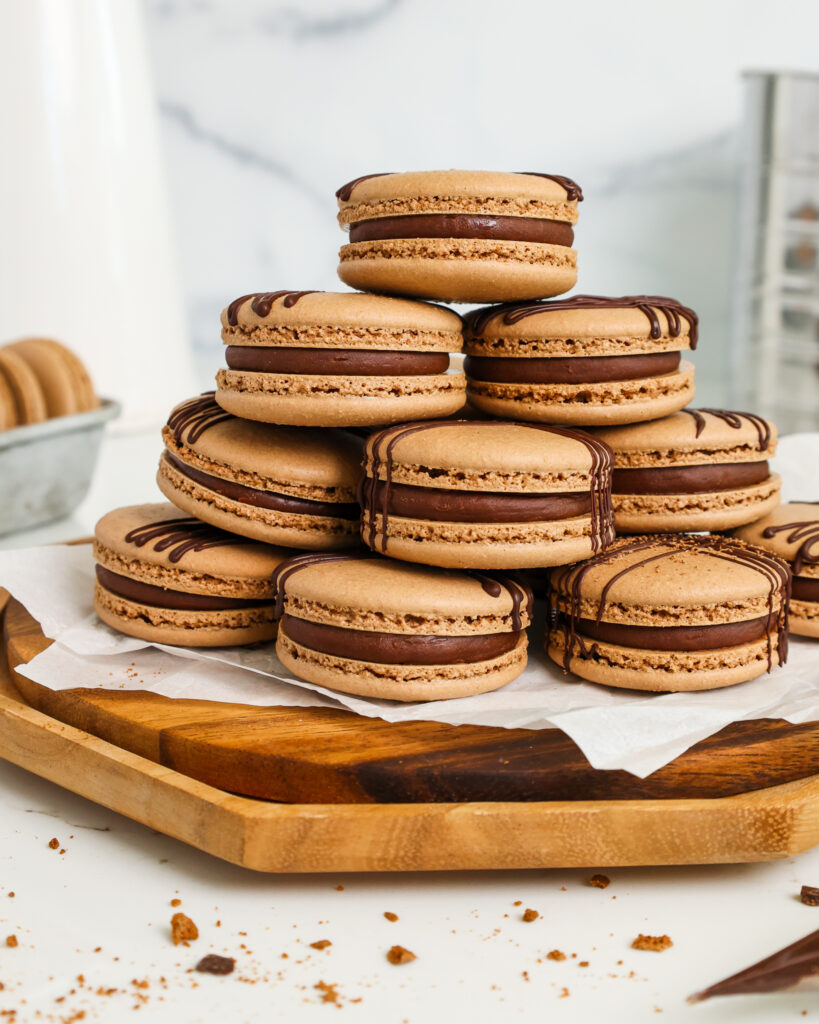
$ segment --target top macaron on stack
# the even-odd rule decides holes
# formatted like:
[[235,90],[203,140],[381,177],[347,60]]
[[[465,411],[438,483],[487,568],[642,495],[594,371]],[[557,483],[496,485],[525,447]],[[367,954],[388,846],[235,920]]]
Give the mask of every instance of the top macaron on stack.
[[[675,299],[654,295],[560,297],[577,283],[574,231],[583,190],[561,174],[452,171],[366,174],[337,190],[338,222],[350,239],[341,247],[338,277],[357,291],[282,290],[244,294],[230,302],[220,315],[226,364],[216,375],[216,390],[179,403],[165,425],[157,484],[185,519],[167,518],[156,505],[118,515],[130,537],[157,548],[147,559],[105,525],[99,551],[117,551],[98,576],[104,620],[127,630],[134,617],[170,625],[177,644],[187,615],[193,643],[256,638],[272,619],[257,574],[272,560],[277,650],[289,670],[315,684],[368,696],[410,700],[465,696],[506,684],[524,669],[533,595],[515,571],[556,568],[549,618],[563,623],[550,645],[565,668],[595,681],[655,690],[711,687],[750,678],[783,660],[788,570],[774,555],[748,556],[739,541],[704,547],[676,535],[741,527],[766,515],[778,504],[779,480],[767,467],[777,441],[773,425],[751,414],[685,408],[694,396],[694,367],[685,357],[698,343],[698,315]],[[676,575],[692,591],[669,606],[663,581],[645,592],[633,581],[652,578],[656,557],[670,586]],[[174,585],[180,591],[160,614],[133,606]],[[182,538],[178,564],[161,553],[169,533]],[[622,561],[631,567],[627,594],[614,603]],[[438,302],[489,304],[460,316]],[[711,637],[746,646],[718,657]],[[618,543],[614,532],[656,535]]]

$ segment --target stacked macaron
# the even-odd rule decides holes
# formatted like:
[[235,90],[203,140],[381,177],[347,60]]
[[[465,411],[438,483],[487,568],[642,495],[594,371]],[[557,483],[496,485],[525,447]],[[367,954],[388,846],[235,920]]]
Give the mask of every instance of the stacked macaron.
[[99,402],[85,366],[77,355],[59,342],[45,338],[27,338],[0,347],[0,430],[43,422],[48,419],[90,411],[98,407]]
[[[278,291],[247,293],[227,304],[220,318],[226,365],[216,375],[217,389],[178,404],[165,425],[157,482],[171,506],[143,506],[114,512],[97,526],[99,616],[128,633],[169,643],[222,644],[271,641],[285,669],[319,687],[390,700],[436,700],[485,692],[513,681],[524,669],[534,598],[517,571],[547,581],[549,656],[567,671],[599,684],[656,691],[711,688],[748,680],[785,661],[791,572],[778,555],[726,537],[694,538],[688,531],[735,529],[776,511],[780,482],[768,465],[776,444],[775,426],[752,414],[687,408],[694,394],[694,367],[685,357],[698,345],[698,315],[675,299],[653,295],[560,297],[577,282],[574,231],[583,190],[561,174],[450,171],[367,174],[338,189],[338,222],[350,236],[340,250],[338,275],[358,292]],[[813,561],[789,550],[806,606],[813,598]],[[438,301],[493,303],[461,317]],[[650,535],[616,540],[615,532]]]

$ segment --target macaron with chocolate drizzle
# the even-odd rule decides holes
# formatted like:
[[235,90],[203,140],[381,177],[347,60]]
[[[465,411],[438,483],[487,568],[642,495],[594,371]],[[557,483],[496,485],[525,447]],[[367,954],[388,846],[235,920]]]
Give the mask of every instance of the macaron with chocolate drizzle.
[[575,285],[577,274],[576,252],[572,247],[582,189],[568,177],[537,172],[518,173],[451,170],[364,175],[338,189],[339,225],[349,232],[349,242],[340,249],[339,277],[348,285],[365,290],[460,302],[491,302],[539,298],[561,294]]
[[432,304],[382,296],[349,293],[279,292],[240,296],[222,312],[222,335],[226,348],[227,369],[218,371],[216,401],[227,411],[247,419],[286,425],[356,427],[450,415],[461,409],[465,401],[465,378],[460,369],[450,368],[450,353],[462,351],[461,318],[450,310]]
[[726,536],[655,535],[619,539],[606,551],[581,564],[554,570],[551,581],[551,626],[547,639],[548,654],[559,666],[587,680],[609,686],[651,691],[694,691],[718,688],[754,679],[786,661],[791,573],[785,561],[768,552]]
[[780,499],[781,477],[770,471],[768,460],[776,451],[777,433],[774,424],[754,414],[716,409],[686,409],[650,423],[599,429],[594,434],[606,442],[614,452],[612,496],[617,533],[723,531],[759,519],[776,507]]
[[292,558],[279,566],[274,575],[279,630],[276,648],[281,663],[300,679],[334,690],[367,697],[401,701],[423,701],[463,697],[496,689],[516,678],[526,666],[527,636],[525,630],[531,619],[532,597],[528,588],[512,579],[420,567],[361,552],[354,554],[309,554]]
[[94,604],[99,619],[121,632],[151,642],[185,646],[233,646],[272,640],[276,634],[274,591],[271,578],[276,567],[293,552],[241,538],[179,513],[178,508],[164,502],[119,508],[102,517],[95,527],[94,556],[97,564]]
[[759,521],[736,530],[734,536],[764,548],[787,561],[791,566],[793,577],[792,594],[790,604],[790,633],[819,639],[819,502],[790,502],[779,506]]
[[358,544],[360,512],[356,499],[362,448],[362,441],[343,430],[283,427],[241,419],[225,412],[215,401],[211,392],[175,406],[162,433],[165,449],[160,459],[157,480],[161,492],[181,510],[222,529],[268,543],[309,550],[330,550]]
[[632,423],[656,419],[682,409],[694,397],[694,366],[680,357],[686,350],[696,348],[699,322],[695,312],[672,298],[642,295],[618,297],[578,295],[552,301],[503,305],[469,312],[464,321],[465,365],[469,400],[478,408],[498,417],[584,426]]
[[362,506],[362,539],[374,551],[407,561],[456,568],[517,569],[558,565],[585,558],[607,547],[614,537],[610,498],[612,453],[605,443],[579,430],[539,424],[457,420],[405,424],[387,428],[371,436],[366,443],[360,498]]

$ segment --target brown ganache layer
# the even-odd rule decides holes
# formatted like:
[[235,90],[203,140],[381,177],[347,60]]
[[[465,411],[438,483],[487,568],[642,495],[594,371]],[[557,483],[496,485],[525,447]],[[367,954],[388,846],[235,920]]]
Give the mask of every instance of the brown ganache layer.
[[[558,578],[555,593],[549,597],[550,608],[562,598],[568,603],[549,625],[549,629],[560,629],[563,635],[564,647],[563,667],[568,674],[573,655],[587,661],[595,657],[594,645],[588,647],[580,633],[581,614],[583,581],[590,570],[615,563],[623,555],[646,552],[645,556],[619,570],[613,572],[602,589],[594,622],[598,625],[602,623],[611,588],[618,580],[643,567],[672,556],[679,551],[692,550],[708,554],[717,559],[746,566],[761,575],[768,586],[766,623],[767,651],[767,668],[769,673],[773,666],[773,634],[777,640],[778,664],[785,664],[788,651],[788,607],[791,594],[791,572],[783,560],[765,550],[728,537],[712,535],[706,536],[668,534],[658,537],[637,537],[616,542],[613,546],[568,570],[568,584],[565,578]],[[779,607],[775,608],[777,596]]]
[[122,598],[152,607],[184,611],[216,611],[259,607],[273,604],[273,597],[266,599],[243,599],[187,593],[149,584],[115,573],[100,565],[96,565],[96,576],[101,586],[106,590]]
[[819,602],[819,578],[813,578],[798,576],[794,576],[792,586],[792,596],[794,599],[812,602]]
[[358,222],[350,226],[350,242],[358,242],[410,238],[448,238],[493,239],[552,244],[571,247],[575,238],[572,226],[567,223],[539,218],[469,214],[410,214],[410,215],[383,217]]
[[285,614],[281,620],[281,625],[288,637],[295,642],[318,652],[338,657],[383,664],[410,665],[438,665],[458,663],[472,663],[496,658],[514,649],[521,635],[520,631],[468,636],[447,636],[388,633],[362,630],[317,623]]
[[465,327],[474,337],[478,337],[495,318],[501,317],[504,325],[511,326],[528,317],[551,311],[632,308],[639,309],[648,319],[650,326],[650,338],[658,341],[662,333],[658,311],[664,315],[670,337],[677,337],[681,335],[683,318],[689,323],[689,345],[692,350],[696,349],[698,338],[698,315],[691,309],[684,306],[677,300],[670,297],[642,295],[635,296],[611,297],[588,295],[578,295],[573,297],[527,303],[516,303],[502,304],[473,311],[464,318]]
[[577,630],[583,637],[616,645],[651,650],[689,652],[735,646],[753,642],[766,636],[770,628],[775,628],[775,619],[772,624],[766,616],[740,622],[694,626],[650,627],[584,619],[578,619]]
[[[548,494],[518,494],[447,489],[392,483],[389,488],[387,503],[387,515],[434,521],[480,523],[507,523],[552,521],[591,514],[591,495],[589,491]],[[367,494],[367,500],[374,500],[378,512],[383,513],[385,481],[378,480],[375,485],[375,495]],[[363,480],[359,486],[360,502],[365,505]]]
[[[391,502],[394,447],[402,438],[431,428],[463,426],[464,420],[432,420],[426,422],[391,426],[372,436],[365,457],[370,463],[361,486],[361,504],[369,514],[369,527],[366,542],[371,549],[375,547],[377,513],[381,514],[381,552],[386,553],[388,545],[388,524]],[[528,423],[520,423],[516,425],[577,440],[586,447],[591,459],[589,496],[590,500],[590,537],[593,553],[600,551],[614,540],[613,515],[611,496],[612,451],[604,442],[582,431],[570,428]],[[477,431],[489,425],[490,421],[473,421],[472,426]],[[385,474],[384,482],[379,480],[382,466]]]
[[203,472],[188,465],[166,449],[163,455],[175,469],[193,481],[220,495],[241,503],[284,513],[301,514],[349,520],[359,519],[359,508],[357,503],[335,503],[295,497],[289,495],[261,490]]
[[464,361],[464,371],[469,378],[480,381],[529,384],[574,383],[580,384],[639,379],[671,373],[679,369],[680,353],[676,351],[626,356],[596,357],[521,357],[483,357],[467,355]]
[[231,345],[226,348],[226,364],[232,369],[255,372],[285,374],[376,376],[427,375],[446,373],[449,367],[449,353],[375,350],[343,350],[320,348],[237,346]]
[[766,481],[770,475],[767,461],[745,463],[678,466],[652,468],[614,469],[612,490],[614,494],[689,494],[730,490],[747,487]]

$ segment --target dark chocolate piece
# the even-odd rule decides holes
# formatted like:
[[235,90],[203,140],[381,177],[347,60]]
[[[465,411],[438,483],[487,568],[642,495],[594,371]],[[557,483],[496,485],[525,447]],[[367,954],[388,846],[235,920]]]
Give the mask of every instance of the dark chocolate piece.
[[160,552],[170,549],[169,561],[173,563],[179,562],[188,552],[197,552],[214,547],[251,544],[255,542],[247,538],[236,536],[193,518],[176,518],[147,524],[129,531],[124,538],[125,542],[141,547],[155,540],[154,550]]
[[767,461],[758,462],[657,467],[614,469],[612,488],[613,494],[642,495],[660,495],[706,493],[748,487],[766,481],[770,475]]
[[670,297],[641,295],[637,296],[610,297],[587,295],[578,295],[573,297],[525,303],[510,303],[480,309],[468,314],[464,319],[465,325],[477,338],[494,318],[502,316],[504,324],[511,326],[528,317],[553,310],[637,308],[649,319],[651,339],[658,340],[662,332],[657,310],[666,317],[669,334],[673,337],[680,337],[683,318],[689,323],[689,343],[692,350],[696,349],[698,337],[698,316],[694,311]]
[[[613,622],[578,619],[576,627],[584,639],[589,638],[616,645],[651,650],[689,652],[711,650],[751,643],[766,636],[770,625],[768,616],[738,622],[693,626],[642,626]],[[558,619],[562,613],[558,612]]]
[[195,968],[196,972],[218,975],[226,975],[232,973],[235,967],[235,959],[215,954],[208,954],[200,959]]
[[449,353],[384,350],[349,350],[330,348],[301,348],[231,345],[226,348],[226,364],[233,369],[265,373],[292,374],[375,376],[427,375],[446,373],[449,367]]
[[[524,493],[469,491],[391,483],[389,490],[387,509],[388,515],[447,522],[495,523],[544,522],[590,514],[592,497],[588,491],[578,492],[532,494]],[[373,499],[379,510],[384,508],[383,493],[386,483],[380,480],[376,483]],[[364,484],[363,479],[359,487],[362,503]]]
[[182,443],[187,434],[187,443],[194,443],[205,431],[219,423],[232,419],[232,415],[224,411],[215,401],[215,392],[205,392],[200,396],[186,402],[173,411],[166,424],[173,433],[177,443]]
[[359,518],[359,506],[355,503],[322,501],[296,497],[289,495],[261,490],[203,472],[189,465],[172,453],[166,450],[163,455],[180,473],[209,490],[241,503],[284,513],[309,515],[341,519],[353,521]]
[[800,902],[805,905],[810,906],[819,906],[819,887],[815,887],[807,885],[802,885],[800,892]]
[[261,318],[268,315],[275,301],[283,298],[283,306],[290,309],[303,296],[316,293],[313,291],[294,291],[282,290],[277,292],[261,293],[253,293],[241,296],[231,302],[227,308],[227,318],[229,326],[237,326],[239,308],[250,300],[252,311]]
[[680,353],[675,351],[627,356],[595,357],[482,357],[468,355],[464,361],[464,371],[470,379],[490,382],[532,384],[565,383],[574,384],[641,379],[674,372],[679,369]]
[[[611,589],[618,580],[641,567],[666,558],[682,550],[700,550],[722,560],[744,565],[761,574],[768,584],[767,643],[768,672],[772,667],[773,648],[771,635],[775,630],[780,665],[787,661],[788,643],[788,606],[791,594],[791,574],[785,562],[764,550],[728,537],[670,534],[659,537],[638,537],[620,541],[612,547],[573,567],[563,576],[558,578],[557,586],[550,597],[550,603],[559,608],[560,616],[551,624],[562,629],[564,644],[564,669],[567,673],[576,647],[578,656],[585,660],[595,657],[594,647],[588,648],[579,635],[583,580],[591,569],[616,562],[621,556],[646,551],[654,551],[613,574],[602,589],[595,621],[601,624]],[[774,603],[777,592],[779,596],[779,609],[775,610]],[[561,605],[560,598],[568,600],[568,607]]]
[[383,664],[434,665],[480,662],[498,657],[514,648],[520,637],[519,631],[467,636],[446,636],[411,634],[397,634],[349,628],[317,623],[285,614],[281,620],[281,627],[291,640],[310,649],[337,657]]
[[350,243],[359,242],[411,238],[445,238],[494,239],[559,245],[571,247],[574,240],[574,232],[571,224],[542,218],[467,214],[433,214],[429,213],[375,218],[358,222],[350,225]]
[[244,599],[188,593],[145,583],[113,572],[100,565],[96,565],[96,575],[99,583],[106,590],[122,598],[152,607],[189,611],[216,611],[257,607],[273,604],[273,595],[265,599]]
[[817,930],[774,954],[690,997],[688,1001],[694,1003],[718,996],[775,992],[793,988],[804,980],[810,979],[814,988],[819,986],[819,935]]

